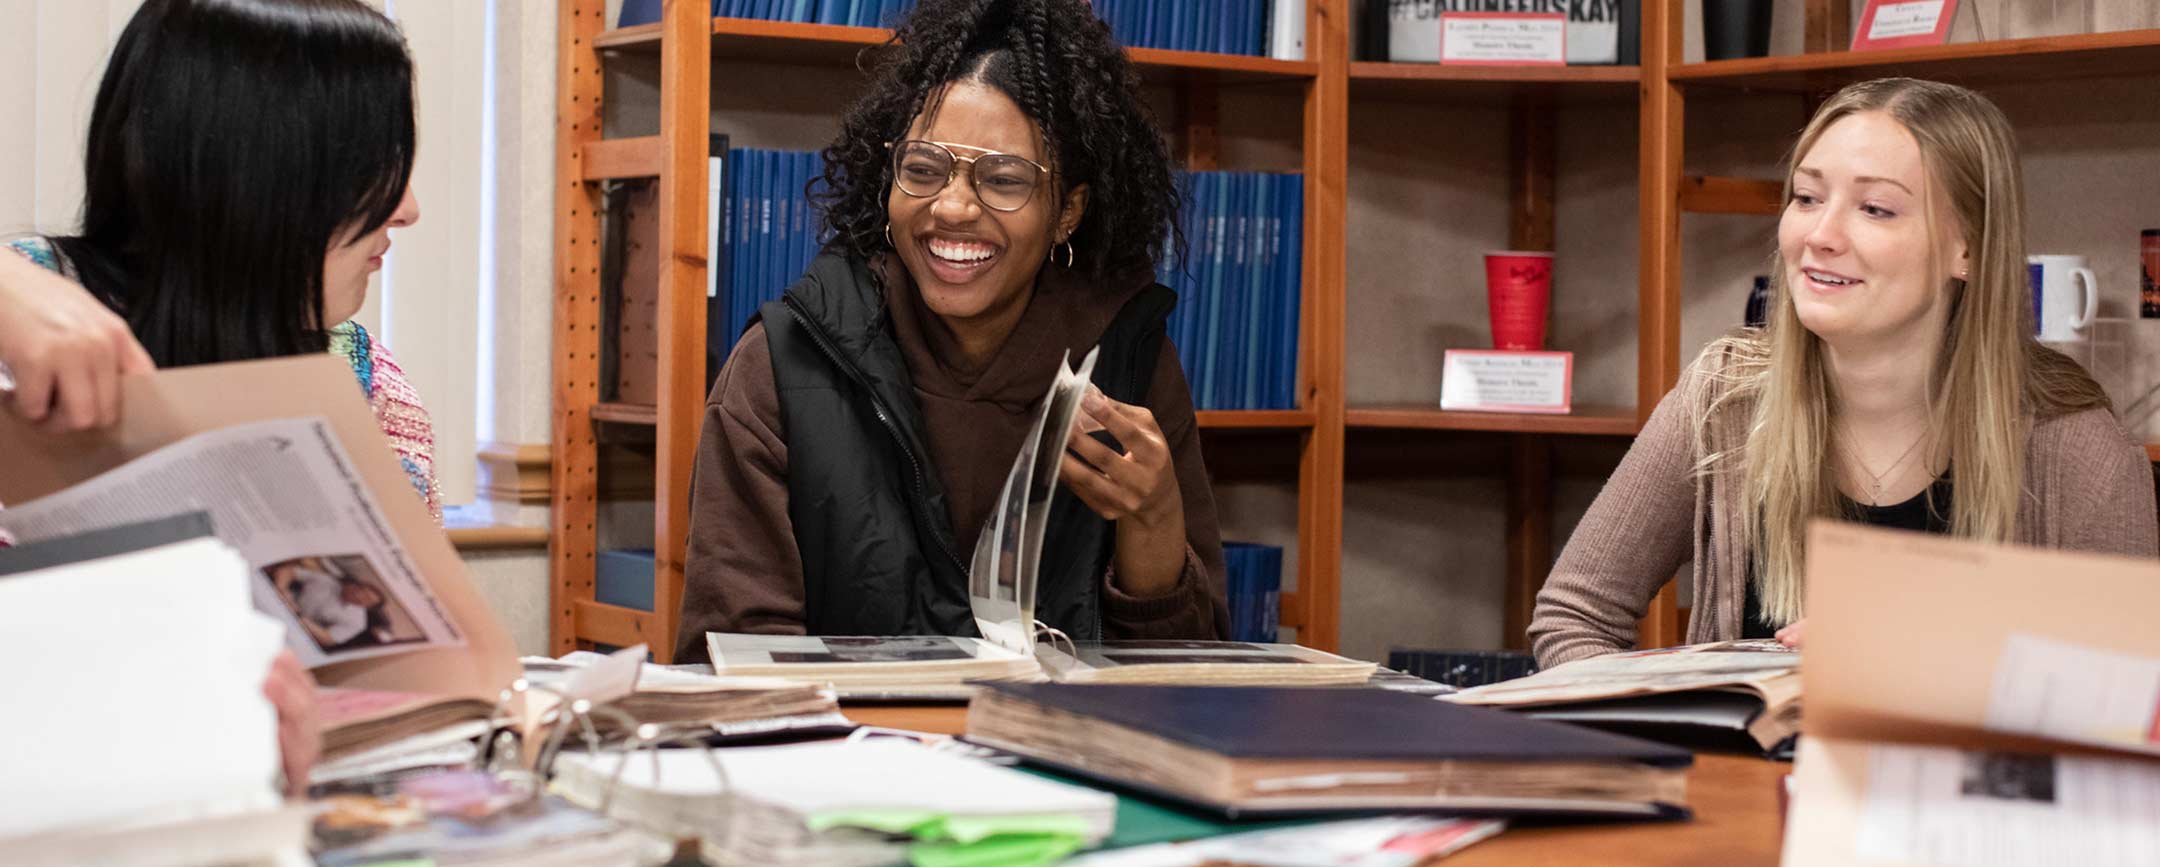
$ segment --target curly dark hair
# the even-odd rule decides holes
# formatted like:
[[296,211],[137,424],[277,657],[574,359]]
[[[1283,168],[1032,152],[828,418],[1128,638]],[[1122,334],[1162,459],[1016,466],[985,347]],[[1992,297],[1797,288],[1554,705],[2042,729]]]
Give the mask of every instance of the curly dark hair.
[[1085,0],[923,0],[881,49],[870,89],[847,110],[839,136],[823,151],[824,173],[809,194],[822,213],[830,242],[867,259],[887,248],[887,192],[892,168],[885,144],[903,137],[915,117],[951,83],[964,80],[986,84],[1006,94],[1041,129],[1059,183],[1052,207],[1062,207],[1065,192],[1082,183],[1090,190],[1084,216],[1070,239],[1077,254],[1074,268],[1092,278],[1153,270],[1166,254],[1183,249],[1184,240],[1177,224],[1178,193],[1167,148],[1139,94],[1138,78],[1108,29]]

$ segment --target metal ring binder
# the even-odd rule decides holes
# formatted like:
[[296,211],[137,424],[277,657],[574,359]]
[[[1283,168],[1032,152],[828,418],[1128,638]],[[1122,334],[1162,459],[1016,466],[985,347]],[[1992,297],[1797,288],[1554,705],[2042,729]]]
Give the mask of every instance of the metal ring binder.
[[[614,819],[611,809],[624,771],[641,751],[648,755],[656,784],[661,774],[660,749],[667,747],[696,749],[705,756],[721,795],[733,791],[724,767],[702,739],[712,733],[708,727],[685,728],[643,722],[611,705],[568,696],[561,691],[520,678],[501,691],[489,718],[491,727],[497,732],[479,758],[488,772],[506,776],[523,776],[533,781],[532,797],[537,798],[546,788],[537,782],[552,776],[552,766],[571,730],[575,728],[586,751],[597,755],[611,751],[601,727],[593,722],[596,716],[631,735],[614,750],[620,757],[594,811]],[[557,700],[556,714],[531,768],[507,766],[517,752],[519,720],[510,713],[530,693],[544,693]],[[709,835],[724,838],[732,832],[732,815],[726,813]]]
[[1058,642],[1062,640],[1067,653],[1074,658],[1078,659],[1077,645],[1071,637],[1059,629],[1050,626],[1039,620],[1035,620],[1032,625],[1039,639],[1047,639],[1055,650]]

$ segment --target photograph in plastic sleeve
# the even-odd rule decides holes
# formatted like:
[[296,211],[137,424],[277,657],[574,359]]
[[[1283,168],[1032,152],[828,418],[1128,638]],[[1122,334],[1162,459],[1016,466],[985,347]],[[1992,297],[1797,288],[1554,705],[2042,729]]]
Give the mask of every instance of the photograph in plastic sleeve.
[[828,637],[822,640],[823,651],[774,651],[770,653],[771,661],[777,663],[812,663],[817,664],[879,662],[900,662],[973,659],[975,654],[949,637]]
[[1293,665],[1312,661],[1295,656],[1272,654],[1205,653],[1197,652],[1175,654],[1127,653],[1112,652],[1102,654],[1101,658],[1115,665],[1166,664],[1200,665],[1283,664]]

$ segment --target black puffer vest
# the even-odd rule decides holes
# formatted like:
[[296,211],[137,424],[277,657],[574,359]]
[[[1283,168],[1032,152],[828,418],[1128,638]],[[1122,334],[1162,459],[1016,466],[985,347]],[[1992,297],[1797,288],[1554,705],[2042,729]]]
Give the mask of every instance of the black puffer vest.
[[[973,553],[956,550],[940,476],[931,463],[911,378],[887,317],[881,283],[867,262],[829,252],[819,256],[784,296],[760,309],[770,349],[788,452],[789,513],[804,573],[807,632],[814,635],[977,635],[968,598],[967,564]],[[1053,499],[1039,573],[1036,618],[1080,640],[1102,637],[1101,582],[1114,553],[1115,529],[1060,485]],[[1113,400],[1137,404],[1144,401],[1175,297],[1159,284],[1137,294],[1120,310],[1100,340],[1092,382]],[[985,455],[981,458],[1009,467],[1013,455]]]

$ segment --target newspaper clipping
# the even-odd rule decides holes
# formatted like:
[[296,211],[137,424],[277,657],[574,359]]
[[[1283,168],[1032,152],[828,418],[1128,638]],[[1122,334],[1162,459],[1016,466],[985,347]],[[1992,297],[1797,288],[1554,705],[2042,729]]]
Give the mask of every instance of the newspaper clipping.
[[307,667],[463,643],[464,639],[444,605],[433,595],[325,420],[317,417],[258,422],[202,433],[150,453],[84,483],[33,502],[0,510],[0,529],[25,543],[196,511],[208,512],[217,536],[240,552],[257,574],[252,594],[259,609],[288,625],[288,643]]

